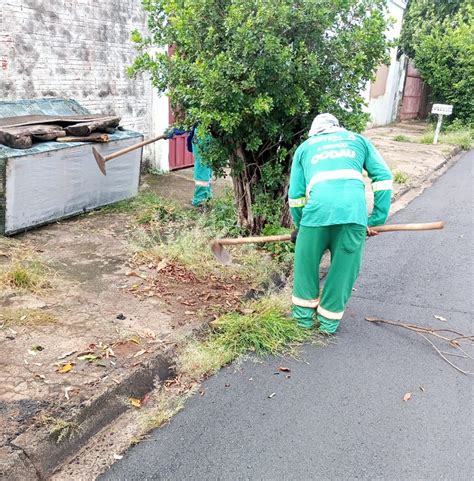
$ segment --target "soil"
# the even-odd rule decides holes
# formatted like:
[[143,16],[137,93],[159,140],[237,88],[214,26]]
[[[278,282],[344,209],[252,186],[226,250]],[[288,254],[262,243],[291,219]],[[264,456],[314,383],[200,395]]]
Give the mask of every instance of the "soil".
[[[8,446],[14,438],[33,424],[43,423],[45,418],[67,418],[78,411],[88,400],[109,388],[156,353],[200,328],[204,322],[212,320],[221,312],[237,309],[246,288],[245,282],[235,277],[226,282],[214,276],[198,277],[183,267],[170,262],[142,263],[131,257],[127,242],[130,220],[125,214],[94,214],[44,227],[17,237],[19,241],[53,269],[52,288],[35,294],[24,292],[11,292],[0,295],[0,309],[40,309],[54,316],[54,324],[42,326],[12,325],[0,329],[0,447]],[[2,257],[3,264],[9,260]]]

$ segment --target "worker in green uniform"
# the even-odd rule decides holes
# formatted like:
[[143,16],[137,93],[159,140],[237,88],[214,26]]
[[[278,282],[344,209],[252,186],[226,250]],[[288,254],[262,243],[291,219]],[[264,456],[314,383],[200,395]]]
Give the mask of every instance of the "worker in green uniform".
[[[194,160],[194,172],[193,176],[195,185],[193,197],[191,203],[193,206],[197,207],[212,199],[212,187],[211,183],[212,177],[212,169],[203,163],[203,154],[205,154],[206,146],[210,140],[210,136],[206,135],[201,138],[197,132],[197,125],[194,125],[188,133],[187,142],[187,150],[193,154]],[[167,138],[172,139],[173,137],[182,135],[187,133],[184,129],[172,128],[167,133]]]
[[[377,235],[371,227],[384,224],[389,214],[392,188],[392,175],[384,160],[369,140],[360,135],[340,127],[337,119],[331,114],[320,114],[314,119],[308,138],[295,152],[291,172],[289,192],[289,205],[296,229],[292,238],[296,242],[294,263],[293,316],[301,328],[312,328],[316,316],[320,332],[331,334],[337,330],[359,272],[366,236]],[[319,270],[321,258],[326,249],[331,252],[331,262],[324,287],[320,297]],[[367,212],[363,174],[364,169],[368,173],[374,194],[374,207],[370,217]]]
[[194,195],[191,203],[194,206],[199,206],[212,199],[212,187],[211,183],[212,177],[212,169],[203,162],[202,156],[206,149],[206,145],[210,140],[210,136],[204,136],[202,139],[196,132],[197,128],[195,125],[188,136],[187,143],[188,150],[192,152],[194,157],[194,180],[195,184]]

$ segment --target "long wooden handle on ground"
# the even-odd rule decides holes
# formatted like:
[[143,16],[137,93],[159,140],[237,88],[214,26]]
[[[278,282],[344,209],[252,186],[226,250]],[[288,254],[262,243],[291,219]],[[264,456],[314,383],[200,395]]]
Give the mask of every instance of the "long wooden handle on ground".
[[[255,237],[233,238],[228,238],[216,239],[211,242],[211,249],[214,255],[222,264],[227,265],[232,264],[232,259],[229,253],[224,249],[223,245],[236,245],[254,243],[266,243],[273,242],[288,241],[291,239],[291,235],[282,235]],[[396,224],[372,227],[372,229],[378,232],[405,231],[439,230],[444,228],[444,222],[434,222],[430,223],[402,224]]]
[[96,148],[93,148],[93,153],[99,168],[103,175],[106,175],[106,162],[115,158],[126,154],[132,151],[159,140],[166,139],[168,135],[159,135],[159,136],[149,139],[125,148],[119,150],[113,153],[106,156],[102,156],[97,150]]

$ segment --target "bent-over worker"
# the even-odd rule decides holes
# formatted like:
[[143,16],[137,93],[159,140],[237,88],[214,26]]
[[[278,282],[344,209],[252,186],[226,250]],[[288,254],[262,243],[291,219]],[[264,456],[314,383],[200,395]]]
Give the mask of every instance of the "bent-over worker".
[[[189,132],[186,140],[187,146],[187,150],[193,154],[194,160],[194,171],[193,175],[195,186],[193,198],[191,204],[196,207],[199,206],[212,199],[212,187],[211,183],[212,175],[212,169],[204,164],[202,156],[205,154],[206,145],[209,141],[209,136],[205,136],[201,139],[197,132],[196,133],[197,127],[195,124]],[[171,139],[175,136],[184,135],[182,134],[188,133],[184,130],[176,128],[173,128],[168,131],[167,138]]]
[[195,186],[194,195],[192,201],[192,206],[198,206],[212,199],[212,187],[211,183],[212,175],[212,169],[203,163],[203,153],[205,156],[206,144],[210,141],[209,136],[200,137],[196,126],[194,126],[187,138],[187,145],[188,151],[192,152],[194,157],[194,178]]
[[[319,114],[313,121],[308,139],[296,150],[292,165],[289,192],[289,205],[296,230],[292,238],[296,241],[294,265],[293,316],[301,328],[312,328],[315,315],[321,332],[331,334],[337,330],[359,272],[366,236],[377,235],[371,227],[384,224],[389,214],[392,189],[392,175],[384,160],[369,140],[360,135],[340,127],[337,119],[331,114]],[[374,207],[370,217],[367,210],[362,170],[366,170],[371,181],[374,194]],[[331,261],[324,287],[320,297],[319,270],[322,255],[328,249],[331,254]]]

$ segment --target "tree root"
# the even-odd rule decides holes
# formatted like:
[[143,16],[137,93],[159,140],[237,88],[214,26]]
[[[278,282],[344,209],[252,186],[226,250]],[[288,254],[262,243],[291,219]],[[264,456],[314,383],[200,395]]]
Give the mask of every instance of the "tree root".
[[[367,317],[366,320],[373,323],[386,324],[403,328],[414,332],[424,338],[433,348],[442,359],[459,372],[468,375],[474,374],[473,372],[463,370],[448,359],[445,355],[449,355],[469,359],[473,359],[461,346],[461,341],[467,341],[474,342],[474,336],[470,335],[466,335],[450,329],[439,329],[420,326],[413,324],[378,318]],[[457,349],[464,354],[458,354],[441,351],[435,343],[426,336],[429,335],[433,336],[447,343],[451,347]],[[449,333],[457,337],[447,337],[446,333]]]

